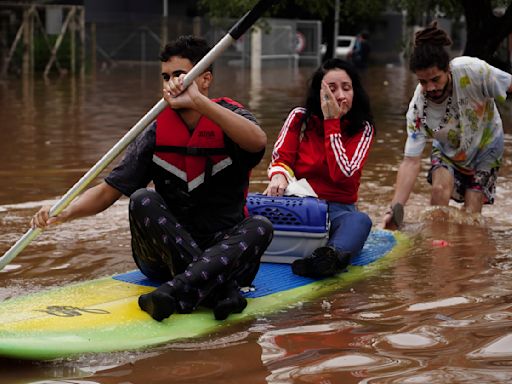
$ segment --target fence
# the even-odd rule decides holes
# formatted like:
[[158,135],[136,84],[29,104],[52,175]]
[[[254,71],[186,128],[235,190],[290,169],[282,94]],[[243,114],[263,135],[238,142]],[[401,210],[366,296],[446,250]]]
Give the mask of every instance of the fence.
[[[172,16],[168,17],[116,13],[112,13],[100,21],[85,23],[85,9],[81,6],[23,5],[16,3],[0,3],[0,54],[3,58],[1,74],[5,76],[9,72],[32,73],[36,70],[42,70],[41,60],[45,62],[43,74],[47,77],[54,66],[60,73],[68,71],[75,74],[78,66],[83,74],[86,57],[92,66],[111,66],[125,62],[135,62],[139,63],[156,62],[163,45],[168,41],[180,35],[191,34],[204,36],[212,45],[222,38],[233,24],[235,20],[211,20],[197,17],[193,18]],[[308,21],[277,19],[263,19],[260,24],[262,30],[261,57],[262,65],[318,65],[320,61],[321,25],[320,21]],[[251,38],[247,33],[221,56],[232,65],[250,66],[251,61]],[[76,37],[77,33],[80,39],[77,44]]]
[[[85,12],[83,6],[59,6],[34,4],[2,3],[0,10],[0,34],[2,61],[0,75],[5,77],[12,63],[17,61],[21,73],[25,74],[34,73],[37,67],[44,65],[43,75],[47,76],[54,65],[60,73],[68,70],[75,74],[78,64],[82,73],[85,66]],[[64,51],[68,67],[61,66]],[[77,34],[80,38],[77,43]],[[66,40],[66,44],[62,44]]]
[[[94,23],[95,32],[96,50],[101,59],[109,62],[118,61],[152,61],[156,60],[165,40],[169,40],[183,34],[203,35],[210,44],[214,44],[222,38],[236,20],[212,20],[196,17],[184,22],[183,18],[170,17],[166,19],[157,18],[134,21],[112,22]],[[319,65],[321,58],[320,52],[321,40],[321,21],[303,21],[279,19],[263,19],[260,24],[262,31],[262,46],[261,59],[265,65],[278,65],[284,63],[290,65],[300,65],[304,64]],[[249,66],[251,57],[251,37],[247,34],[241,38],[222,55],[222,59],[234,65]]]

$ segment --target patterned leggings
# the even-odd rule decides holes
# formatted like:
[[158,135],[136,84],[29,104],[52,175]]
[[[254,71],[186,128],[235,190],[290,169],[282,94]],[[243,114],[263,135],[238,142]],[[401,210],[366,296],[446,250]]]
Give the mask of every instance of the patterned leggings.
[[177,221],[160,195],[153,190],[143,188],[136,191],[130,196],[129,216],[132,239],[132,250],[134,259],[138,267],[147,277],[162,282],[168,282],[174,289],[180,312],[187,313],[195,309],[199,304],[212,305],[234,289],[251,284],[259,268],[260,258],[272,239],[273,229],[269,220],[261,216],[248,217],[231,229],[216,233],[211,241],[200,247],[189,233]]

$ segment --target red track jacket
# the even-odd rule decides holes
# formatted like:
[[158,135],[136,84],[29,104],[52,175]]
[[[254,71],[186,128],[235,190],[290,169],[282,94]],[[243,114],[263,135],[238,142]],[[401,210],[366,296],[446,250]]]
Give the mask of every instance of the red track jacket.
[[362,168],[367,158],[369,149],[373,141],[374,135],[374,127],[367,121],[363,130],[351,137],[344,134],[339,119],[324,120],[312,115],[306,131],[301,132],[301,128],[305,111],[301,106],[291,111],[280,132],[272,154],[272,161],[268,170],[269,179],[278,172],[284,174],[288,180],[305,178],[320,198],[330,201],[346,204],[352,204],[357,202]]

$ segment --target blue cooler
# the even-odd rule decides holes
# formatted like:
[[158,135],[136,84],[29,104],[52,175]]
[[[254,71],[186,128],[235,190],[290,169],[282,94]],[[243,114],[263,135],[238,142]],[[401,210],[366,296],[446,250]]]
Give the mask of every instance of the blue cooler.
[[327,203],[323,200],[311,197],[274,197],[258,194],[248,194],[247,199],[247,207],[251,215],[261,215],[266,217],[272,222],[274,229],[274,236],[261,261],[280,263],[290,263],[297,259],[310,255],[314,249],[323,246],[327,243],[329,230],[328,211]]

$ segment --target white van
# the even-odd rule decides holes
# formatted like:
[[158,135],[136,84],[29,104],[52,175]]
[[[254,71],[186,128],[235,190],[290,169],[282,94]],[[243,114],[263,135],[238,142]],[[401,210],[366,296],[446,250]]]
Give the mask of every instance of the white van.
[[345,60],[349,60],[355,45],[356,41],[356,36],[342,35],[337,36],[337,45],[335,49],[335,57]]

